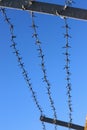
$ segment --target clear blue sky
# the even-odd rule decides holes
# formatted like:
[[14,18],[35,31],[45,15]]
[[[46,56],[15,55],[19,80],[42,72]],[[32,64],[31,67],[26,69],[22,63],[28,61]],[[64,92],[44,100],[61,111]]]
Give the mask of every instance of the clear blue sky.
[[[41,123],[39,119],[40,115],[33,101],[31,94],[21,73],[17,60],[15,56],[12,52],[14,51],[10,47],[11,43],[10,38],[10,33],[8,25],[4,21],[2,14],[0,12],[0,130],[41,130]],[[59,120],[68,121],[68,109],[67,102],[65,72],[64,68],[65,62],[65,58],[63,54],[64,50],[62,47],[65,45],[65,40],[63,36],[65,29],[61,27],[64,25],[64,20],[59,17],[48,15],[34,13],[37,17],[35,19],[36,23],[39,27],[37,31],[42,44],[43,51],[45,55],[45,61],[47,72],[48,78],[51,84],[51,91],[53,98],[55,102],[55,106],[57,111],[57,115]],[[73,19],[69,19],[68,21],[70,28],[71,26],[70,34],[72,38],[70,39],[70,43],[72,47],[70,51],[71,55],[71,65],[70,63],[71,69],[72,97],[73,119],[73,123],[81,125],[85,125],[85,119],[87,112],[87,57],[86,59],[87,53],[87,21],[81,21]],[[37,48],[35,44],[35,40],[32,37],[33,29],[30,27],[32,23],[30,14],[25,11],[13,10],[7,9],[7,13],[8,17],[10,17],[13,24],[15,28],[15,34],[17,37],[15,40],[17,44],[17,47],[20,52],[24,62],[25,62],[25,66],[30,75],[32,84],[35,91],[38,99],[43,109],[46,116],[51,117],[53,115],[46,92],[46,85],[42,81],[42,77],[43,77],[40,66],[40,60],[38,56]],[[87,1],[77,0],[73,7],[87,8]],[[64,4],[64,0],[51,0],[51,3]],[[53,130],[55,126],[46,123],[47,130]],[[65,130],[67,129],[59,126],[59,130]],[[50,0],[45,0],[45,2],[50,2]]]

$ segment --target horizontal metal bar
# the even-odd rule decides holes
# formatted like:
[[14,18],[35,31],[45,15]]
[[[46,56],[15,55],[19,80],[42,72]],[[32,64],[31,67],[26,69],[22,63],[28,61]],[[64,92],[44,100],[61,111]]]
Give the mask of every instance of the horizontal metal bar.
[[1,7],[10,8],[23,9],[23,6],[25,10],[26,10],[42,13],[56,15],[66,16],[67,17],[74,18],[78,19],[87,20],[87,10],[85,9],[76,8],[72,7],[68,7],[64,10],[63,11],[64,6],[60,5],[52,4],[48,3],[40,2],[33,1],[31,5],[31,3],[30,0],[0,0],[0,5]]
[[[57,120],[54,121],[53,119],[47,117],[41,116],[40,119],[42,121],[53,124],[59,125],[65,127],[69,127],[69,123],[63,121]],[[70,128],[77,130],[84,130],[84,127],[79,125],[73,124],[72,125],[71,123]]]

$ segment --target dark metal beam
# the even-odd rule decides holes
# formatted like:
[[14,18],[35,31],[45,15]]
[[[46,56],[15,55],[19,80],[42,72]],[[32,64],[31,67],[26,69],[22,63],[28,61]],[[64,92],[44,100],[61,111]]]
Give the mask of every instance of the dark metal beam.
[[85,9],[76,8],[72,7],[68,7],[64,10],[63,11],[64,6],[53,4],[48,3],[40,2],[33,1],[31,5],[31,3],[30,0],[0,0],[0,5],[1,7],[10,8],[22,9],[25,8],[26,10],[42,13],[56,15],[66,16],[72,18],[80,19],[85,20],[87,20],[87,10]]
[[[42,116],[40,118],[41,122],[42,121],[53,124],[59,125],[65,127],[69,127],[69,123],[62,121],[58,120],[54,121],[53,119]],[[84,130],[84,127],[79,125],[73,124],[71,124],[71,128],[77,130]],[[55,123],[54,124],[54,122],[55,122]]]

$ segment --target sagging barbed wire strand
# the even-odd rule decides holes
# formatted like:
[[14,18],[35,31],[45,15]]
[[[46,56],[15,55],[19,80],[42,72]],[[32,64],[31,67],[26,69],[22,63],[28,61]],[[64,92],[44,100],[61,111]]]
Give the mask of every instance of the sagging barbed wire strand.
[[[14,53],[17,59],[19,67],[21,68],[22,74],[28,86],[28,87],[30,90],[32,94],[33,99],[36,105],[36,106],[40,113],[40,115],[44,115],[43,112],[43,111],[38,100],[36,96],[36,92],[34,91],[32,86],[31,79],[29,77],[28,73],[25,68],[24,61],[23,63],[23,58],[22,58],[18,49],[17,50],[17,45],[15,41],[16,36],[14,34],[14,26],[11,22],[9,17],[7,15],[5,8],[1,8],[0,12],[1,11],[2,12],[6,22],[9,26],[10,30],[11,39],[11,43],[12,43],[10,47],[13,49],[13,53]],[[42,120],[42,129],[45,130],[46,130],[46,127],[44,122]]]
[[[31,12],[32,22],[32,27],[34,31],[33,35],[32,36],[34,39],[35,37],[35,42],[38,48],[37,50],[39,55],[37,56],[40,58],[41,62],[41,67],[43,74],[43,79],[42,77],[43,82],[45,82],[47,86],[47,88],[46,86],[48,96],[51,106],[51,107],[53,111],[54,121],[54,125],[56,123],[57,117],[56,109],[54,103],[51,92],[51,85],[47,77],[47,73],[46,69],[44,56],[42,47],[41,46],[41,41],[39,39],[37,31],[37,27],[38,27],[35,23],[35,18],[34,20],[35,16],[34,12]],[[57,130],[57,125],[55,125],[55,130]]]

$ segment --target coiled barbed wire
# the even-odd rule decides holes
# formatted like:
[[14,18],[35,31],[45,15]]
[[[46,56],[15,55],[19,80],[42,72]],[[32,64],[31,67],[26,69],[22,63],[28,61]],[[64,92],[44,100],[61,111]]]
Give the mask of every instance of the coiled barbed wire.
[[[7,15],[5,8],[1,8],[0,10],[3,14],[5,20],[8,25],[9,25],[11,38],[11,43],[12,43],[10,47],[15,51],[13,52],[15,55],[17,59],[19,67],[21,68],[22,74],[28,86],[28,87],[30,90],[32,94],[32,96],[38,110],[39,110],[41,117],[43,115],[43,111],[38,100],[36,96],[36,92],[34,91],[32,86],[31,79],[29,77],[28,73],[25,68],[25,66],[23,60],[23,59],[20,54],[19,50],[17,49],[17,45],[15,41],[16,36],[14,34],[14,26],[11,22],[9,17]],[[46,127],[44,122],[42,120],[42,129],[45,130],[46,130]]]
[[[51,91],[51,85],[47,77],[47,74],[46,69],[44,56],[42,47],[41,46],[41,41],[39,39],[37,31],[37,27],[38,27],[35,23],[34,16],[35,18],[35,16],[34,12],[31,12],[32,22],[32,27],[34,31],[34,32],[32,36],[34,39],[35,37],[35,42],[38,47],[37,51],[38,51],[39,56],[38,57],[40,58],[41,62],[41,67],[43,74],[43,79],[42,77],[43,81],[44,82],[45,82],[47,86],[47,88],[46,86],[48,97],[51,105],[52,111],[53,109],[54,122],[53,123],[55,124],[57,119],[57,115],[56,110],[52,96]],[[55,125],[55,130],[57,130],[57,125]]]

